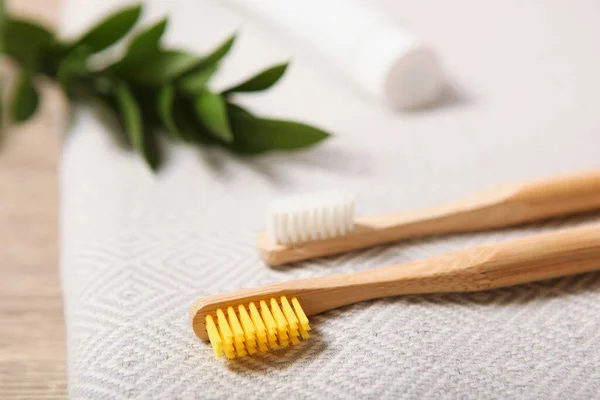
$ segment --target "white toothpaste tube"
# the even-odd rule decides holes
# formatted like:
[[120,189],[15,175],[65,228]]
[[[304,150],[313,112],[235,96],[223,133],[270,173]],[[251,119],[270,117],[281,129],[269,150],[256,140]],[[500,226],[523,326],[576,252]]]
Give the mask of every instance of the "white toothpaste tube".
[[354,0],[229,0],[228,3],[240,9],[248,15],[272,26],[276,30],[317,55],[339,73],[341,73],[362,90],[383,101],[395,109],[417,108],[434,102],[441,92],[443,85],[443,78],[439,63],[432,49],[419,37],[388,21],[385,17],[368,5]]

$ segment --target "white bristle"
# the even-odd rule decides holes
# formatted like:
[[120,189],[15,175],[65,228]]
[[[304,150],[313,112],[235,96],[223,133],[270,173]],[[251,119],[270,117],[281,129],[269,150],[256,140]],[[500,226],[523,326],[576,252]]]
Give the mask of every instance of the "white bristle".
[[354,224],[354,197],[351,193],[340,191],[326,191],[322,192],[280,198],[270,203],[268,207],[266,221],[267,235],[271,241],[280,244],[295,244],[313,240],[318,240],[331,238],[344,235],[352,231]]

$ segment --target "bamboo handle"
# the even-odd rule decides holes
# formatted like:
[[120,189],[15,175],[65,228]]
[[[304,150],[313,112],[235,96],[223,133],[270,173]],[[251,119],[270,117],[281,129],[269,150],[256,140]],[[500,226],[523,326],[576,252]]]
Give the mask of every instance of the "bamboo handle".
[[296,296],[308,316],[362,301],[378,298],[405,294],[478,291],[596,270],[600,270],[600,223],[592,226],[571,229],[490,245],[452,252],[424,260],[351,274],[331,276],[294,281],[204,298],[195,303],[190,311],[195,332],[200,338],[207,339],[203,328],[204,315],[219,308],[281,296]]
[[448,205],[419,212],[374,216],[357,220],[357,225],[362,228],[366,227],[386,234],[387,238],[398,240],[411,237],[443,233],[484,230],[535,221],[557,216],[576,213],[600,208],[600,169],[581,173],[524,183],[508,184],[475,194],[465,199]]
[[410,238],[439,234],[487,230],[541,220],[553,217],[600,209],[600,169],[583,173],[525,183],[509,184],[476,194],[453,204],[414,212],[371,216],[357,219],[353,233],[331,239],[302,243],[298,245],[280,245],[271,243],[264,235],[259,238],[259,247],[262,258],[270,265],[276,265],[328,255],[336,254]]
[[[588,227],[571,229],[490,245],[452,252],[424,260],[348,275],[321,278],[317,284],[322,290],[320,299],[312,293],[312,300],[299,297],[308,313],[317,313],[344,305],[375,298],[408,294],[450,292],[480,291],[597,270],[600,270],[600,224]],[[330,294],[332,289],[337,292],[335,297]]]
[[587,211],[600,208],[600,169],[586,172],[541,180],[516,186],[513,194],[506,199],[506,203],[516,205],[512,210],[517,212],[510,218],[512,223],[520,223],[539,220],[551,217]]

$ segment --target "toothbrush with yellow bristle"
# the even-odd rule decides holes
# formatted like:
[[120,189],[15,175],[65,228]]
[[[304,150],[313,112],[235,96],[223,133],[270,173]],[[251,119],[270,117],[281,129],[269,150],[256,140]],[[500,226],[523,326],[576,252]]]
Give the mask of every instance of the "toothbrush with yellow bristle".
[[291,344],[299,344],[300,335],[303,339],[308,339],[310,327],[308,320],[296,297],[291,298],[291,304],[284,295],[278,299],[274,298],[269,299],[270,308],[265,300],[259,300],[258,305],[254,302],[248,303],[248,309],[243,305],[238,305],[237,310],[231,306],[227,307],[226,312],[219,308],[216,312],[216,320],[209,313],[205,318],[205,329],[217,357],[221,357],[224,351],[227,358],[232,359],[236,357],[287,347]]
[[452,252],[420,261],[355,273],[298,280],[202,298],[195,302],[190,311],[193,330],[200,339],[210,341],[218,358],[224,355],[230,359],[260,352],[287,347],[309,337],[310,324],[307,317],[340,307],[368,300],[397,295],[445,292],[465,292],[486,290],[556,277],[600,270],[600,224],[596,224],[490,245]]
[[411,238],[439,234],[486,230],[511,226],[554,217],[600,209],[600,169],[576,174],[522,183],[508,184],[494,188],[446,206],[410,212],[370,216],[354,218],[354,195],[340,191],[332,191],[278,198],[268,206],[265,232],[259,236],[258,245],[260,256],[268,265],[277,265],[360,249]]

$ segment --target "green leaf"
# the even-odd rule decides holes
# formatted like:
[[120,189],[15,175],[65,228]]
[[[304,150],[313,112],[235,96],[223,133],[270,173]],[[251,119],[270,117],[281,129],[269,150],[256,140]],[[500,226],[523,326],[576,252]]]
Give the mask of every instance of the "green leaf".
[[166,29],[168,21],[166,17],[155,24],[139,32],[130,43],[127,53],[129,57],[135,57],[144,56],[145,54],[154,52],[158,50],[160,46],[160,40]]
[[162,123],[173,136],[181,139],[182,136],[178,129],[173,116],[173,109],[175,98],[175,93],[174,89],[172,85],[165,85],[161,90],[158,95],[158,102],[157,107],[158,115]]
[[124,127],[131,143],[135,150],[144,157],[148,165],[155,171],[158,167],[160,161],[158,151],[153,133],[150,129],[144,130],[141,108],[133,93],[125,83],[117,86],[115,92],[116,101],[120,111]]
[[197,57],[181,51],[170,50],[168,51],[162,51],[144,61],[143,65],[136,66],[122,71],[122,75],[132,80],[143,84],[154,85],[161,85],[176,78],[185,72],[197,62]]
[[204,91],[199,95],[195,101],[194,106],[197,115],[200,120],[214,137],[218,138],[228,143],[234,139],[229,125],[224,99],[221,95],[208,91]]
[[134,95],[126,84],[121,84],[116,87],[115,94],[125,128],[131,143],[136,150],[141,154],[143,154],[143,131],[141,111]]
[[269,68],[263,71],[243,82],[223,92],[225,95],[233,92],[248,92],[261,91],[269,88],[275,84],[283,75],[288,67],[288,63],[284,63]]
[[3,44],[5,53],[12,57],[21,64],[30,64],[38,59],[43,51],[49,47],[53,39],[53,33],[49,30],[37,24],[19,19],[5,18],[1,34],[5,40]]
[[238,105],[233,103],[227,102],[226,107],[227,105],[227,112],[229,116],[235,116],[236,118],[240,118],[244,117],[249,118],[253,118],[254,116],[253,114],[246,109]]
[[157,171],[159,169],[162,162],[162,155],[161,155],[156,132],[150,126],[144,130],[144,156],[147,163],[153,171]]
[[236,38],[235,34],[228,38],[228,39],[207,55],[196,60],[196,62],[186,70],[182,77],[186,77],[200,71],[210,71],[210,67],[218,68],[218,64],[221,59],[227,54],[232,47]]
[[128,33],[134,26],[137,22],[141,14],[142,8],[140,4],[132,7],[126,8],[110,15],[83,34],[70,48],[74,48],[83,45],[89,46],[92,52],[97,52],[105,49],[116,43]]
[[82,46],[74,49],[65,57],[59,65],[57,72],[57,78],[67,94],[71,93],[71,80],[84,76],[89,73],[88,62],[88,58],[92,53],[90,48],[86,46]]
[[272,150],[290,150],[308,147],[328,138],[330,134],[319,129],[297,122],[256,118],[234,111],[230,107],[229,112],[231,127],[234,137],[234,141],[231,146],[234,151],[245,154],[255,154]]
[[105,76],[97,76],[88,83],[86,85],[93,93],[99,96],[107,97],[112,98],[116,87],[121,83],[118,81],[116,81],[112,78]]
[[182,78],[178,85],[185,93],[193,95],[197,95],[205,90],[208,82],[212,76],[218,68],[218,64],[213,64],[195,72],[188,75],[186,77]]
[[201,124],[197,117],[196,111],[191,103],[186,99],[178,98],[176,96],[173,112],[173,117],[182,135],[183,139],[189,142],[202,144],[205,145],[214,145],[222,143],[215,138],[208,132],[206,127]]
[[[160,43],[167,26],[166,18],[134,32],[122,59],[103,70],[89,70],[88,57],[113,45],[126,36],[135,26],[141,14],[141,6],[130,7],[106,17],[78,38],[68,42],[58,41],[51,31],[37,24],[4,16],[3,10],[4,0],[0,0],[0,53],[3,49],[23,67],[11,98],[9,114],[15,121],[22,121],[31,117],[38,106],[39,96],[31,81],[35,73],[43,74],[60,81],[68,93],[72,92],[71,100],[91,99],[102,100],[124,128],[117,130],[146,161],[152,169],[157,169],[161,161],[158,135],[168,130],[175,136],[195,145],[214,145],[223,146],[241,153],[258,153],[269,150],[287,150],[308,146],[329,136],[326,132],[300,123],[256,118],[253,114],[236,104],[227,101],[224,95],[211,92],[207,87],[222,60],[231,49],[235,40],[234,34],[202,58],[183,51],[163,49]],[[228,89],[225,93],[257,91],[267,89],[276,83],[286,71],[287,63],[270,68]]]
[[202,58],[200,62],[196,67],[195,70],[204,69],[205,67],[213,65],[217,63],[229,52],[233,45],[236,39],[237,34],[233,34],[220,45],[216,48],[210,53]]
[[24,67],[20,71],[12,97],[11,112],[11,119],[17,122],[22,122],[30,118],[36,110],[39,102],[39,97],[37,92],[33,85],[30,68]]
[[167,19],[165,18],[155,24],[141,31],[134,37],[129,46],[123,59],[119,62],[122,66],[135,64],[158,53],[160,44],[160,40],[167,27]]

